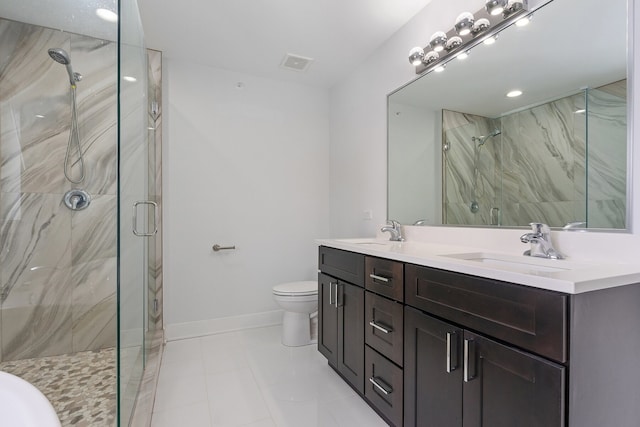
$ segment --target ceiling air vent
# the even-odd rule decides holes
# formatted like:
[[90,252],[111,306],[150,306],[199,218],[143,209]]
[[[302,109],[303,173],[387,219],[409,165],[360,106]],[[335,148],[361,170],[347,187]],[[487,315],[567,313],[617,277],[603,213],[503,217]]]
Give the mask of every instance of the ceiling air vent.
[[306,72],[313,60],[312,58],[303,57],[298,55],[291,54],[287,53],[283,59],[280,65],[283,68],[299,72]]

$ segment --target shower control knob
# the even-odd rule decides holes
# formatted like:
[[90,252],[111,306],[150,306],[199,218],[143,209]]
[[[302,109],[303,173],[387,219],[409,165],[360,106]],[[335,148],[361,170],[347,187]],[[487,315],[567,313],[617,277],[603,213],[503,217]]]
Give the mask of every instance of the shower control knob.
[[80,189],[72,189],[67,192],[64,196],[63,200],[66,206],[70,209],[76,211],[82,210],[86,208],[90,204],[91,198],[89,194],[85,191]]

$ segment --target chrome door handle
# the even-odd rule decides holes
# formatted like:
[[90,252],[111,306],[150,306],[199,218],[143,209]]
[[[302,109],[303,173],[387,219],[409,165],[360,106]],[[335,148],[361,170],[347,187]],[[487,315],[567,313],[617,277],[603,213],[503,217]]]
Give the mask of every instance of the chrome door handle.
[[333,296],[333,287],[334,283],[330,281],[329,284],[329,305],[333,305],[334,303]]
[[[134,235],[141,237],[148,237],[156,235],[158,230],[157,225],[157,210],[158,204],[152,201],[137,201],[133,204],[132,225],[132,231]],[[138,205],[149,205],[153,206],[154,212],[153,219],[154,217],[154,227],[152,232],[148,233],[142,232],[138,232],[137,227],[137,209]]]
[[[456,332],[447,332],[446,337],[446,372],[450,373],[458,368],[458,341]],[[455,356],[455,361],[453,360]]]
[[393,391],[393,389],[387,385],[385,383],[384,385],[379,383],[378,381],[379,380],[374,377],[370,377],[369,380],[376,388],[386,395],[390,395]]
[[464,382],[469,382],[476,377],[475,368],[473,374],[471,371],[471,365],[472,361],[475,365],[475,347],[473,339],[464,339],[464,346],[463,350],[464,354],[463,367],[463,378]]
[[375,280],[381,281],[387,283],[389,282],[389,278],[383,277],[384,276],[380,276],[373,274],[369,274],[369,277]]
[[369,325],[377,329],[386,334],[393,332],[393,329],[384,327],[378,324],[374,321],[371,321],[370,320]]

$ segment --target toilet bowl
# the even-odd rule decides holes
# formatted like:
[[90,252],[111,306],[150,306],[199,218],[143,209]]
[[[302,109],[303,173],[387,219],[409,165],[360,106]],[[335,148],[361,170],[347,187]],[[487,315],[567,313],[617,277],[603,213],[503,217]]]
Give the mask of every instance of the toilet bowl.
[[273,293],[275,301],[284,311],[282,333],[282,343],[286,346],[301,346],[311,344],[311,328],[310,315],[317,310],[318,302],[318,286],[316,281],[303,281],[299,282],[295,282],[280,284],[273,287]]

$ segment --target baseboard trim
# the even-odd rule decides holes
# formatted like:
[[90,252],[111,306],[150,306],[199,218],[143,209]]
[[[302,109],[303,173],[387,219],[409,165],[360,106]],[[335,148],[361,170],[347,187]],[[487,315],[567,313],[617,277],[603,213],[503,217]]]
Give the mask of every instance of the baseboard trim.
[[165,340],[170,341],[199,337],[208,335],[254,328],[278,325],[282,323],[282,310],[276,310],[272,311],[264,312],[199,321],[165,325]]

